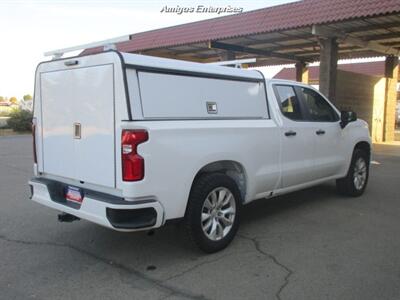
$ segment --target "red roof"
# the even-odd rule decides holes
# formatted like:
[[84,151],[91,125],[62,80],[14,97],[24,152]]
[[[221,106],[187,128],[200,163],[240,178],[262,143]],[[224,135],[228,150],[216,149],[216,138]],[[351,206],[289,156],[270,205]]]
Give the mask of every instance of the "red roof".
[[[238,14],[211,19],[180,25],[144,32],[132,34],[130,41],[122,42],[117,45],[118,50],[125,52],[133,52],[142,50],[196,43],[231,38],[253,34],[258,34],[271,32],[281,30],[293,29],[318,24],[322,24],[365,17],[369,17],[393,13],[400,12],[400,0],[304,0],[296,2],[260,9]],[[85,50],[85,54],[101,51],[101,48],[95,48],[90,50]]]
[[[376,61],[374,62],[355,63],[347,64],[338,64],[338,69],[340,70],[352,72],[367,75],[379,77],[384,77],[385,63],[384,61]],[[284,68],[272,78],[280,79],[291,80],[296,80],[295,70],[294,66],[289,68]],[[319,66],[310,66],[309,69],[309,81],[319,81]]]

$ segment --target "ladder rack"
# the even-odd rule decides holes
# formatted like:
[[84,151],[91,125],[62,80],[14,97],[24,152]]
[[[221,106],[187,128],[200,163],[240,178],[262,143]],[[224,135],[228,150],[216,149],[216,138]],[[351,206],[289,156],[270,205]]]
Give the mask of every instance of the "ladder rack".
[[129,35],[124,35],[126,36],[122,36],[110,39],[100,41],[96,42],[88,43],[75,46],[66,48],[49,51],[45,52],[43,56],[52,56],[52,59],[59,59],[65,54],[69,52],[97,47],[103,47],[104,50],[116,49],[116,48],[115,44],[121,42],[127,41],[131,40]]
[[232,66],[236,68],[242,68],[242,65],[245,64],[254,63],[256,62],[256,58],[251,58],[247,59],[243,59],[235,60],[223,61],[207,63],[208,64],[212,65],[227,66]]

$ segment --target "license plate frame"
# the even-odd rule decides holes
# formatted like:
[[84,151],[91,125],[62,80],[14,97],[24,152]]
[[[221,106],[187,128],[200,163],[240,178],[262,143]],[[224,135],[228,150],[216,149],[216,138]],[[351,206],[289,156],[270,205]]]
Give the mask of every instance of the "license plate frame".
[[65,191],[65,197],[66,201],[71,202],[76,204],[81,205],[83,201],[83,193],[81,189],[77,187],[71,186],[66,186]]

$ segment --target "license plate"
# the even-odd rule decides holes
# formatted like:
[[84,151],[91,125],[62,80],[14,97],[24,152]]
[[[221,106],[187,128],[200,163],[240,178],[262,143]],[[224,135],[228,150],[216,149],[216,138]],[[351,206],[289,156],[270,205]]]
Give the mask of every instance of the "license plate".
[[83,199],[82,193],[80,189],[76,187],[68,186],[66,190],[65,197],[67,201],[69,201],[80,204],[82,203]]

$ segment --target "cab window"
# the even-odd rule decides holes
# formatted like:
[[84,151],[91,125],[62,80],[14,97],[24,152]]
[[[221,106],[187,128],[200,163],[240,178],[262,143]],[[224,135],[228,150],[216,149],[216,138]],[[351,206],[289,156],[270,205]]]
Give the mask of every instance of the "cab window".
[[300,90],[303,97],[304,105],[305,109],[307,113],[307,120],[311,121],[322,122],[334,122],[339,120],[339,116],[329,103],[318,93],[310,88],[300,87]]
[[284,116],[292,120],[298,121],[303,119],[300,103],[293,86],[287,85],[275,85],[274,88],[275,92],[278,102],[281,111]]

